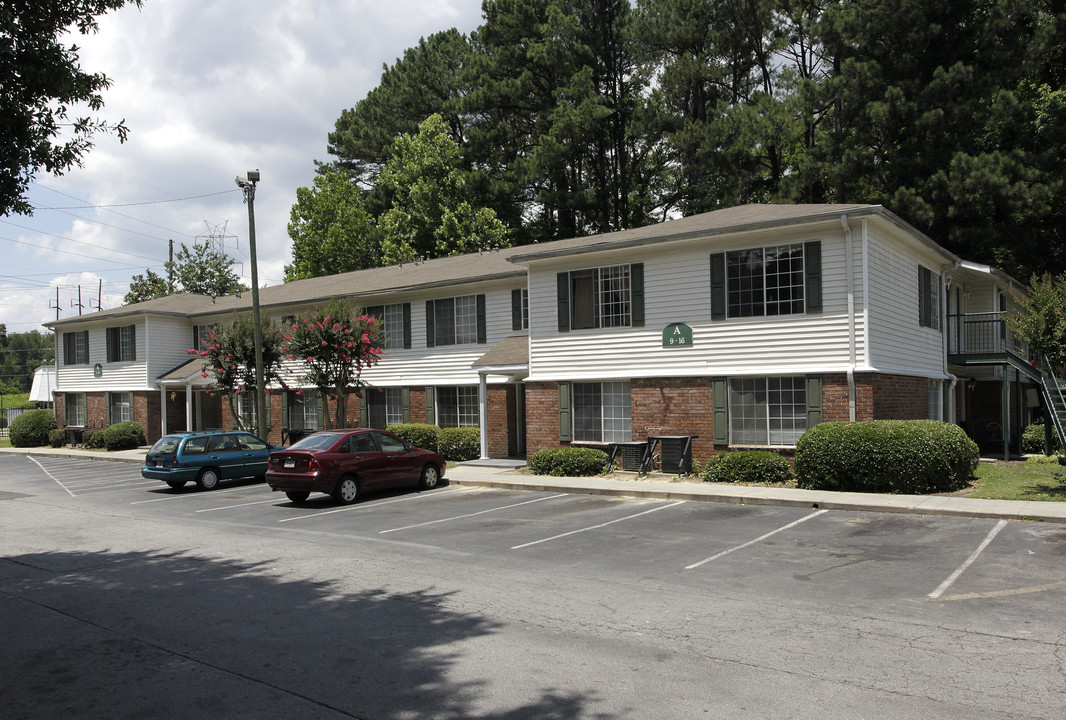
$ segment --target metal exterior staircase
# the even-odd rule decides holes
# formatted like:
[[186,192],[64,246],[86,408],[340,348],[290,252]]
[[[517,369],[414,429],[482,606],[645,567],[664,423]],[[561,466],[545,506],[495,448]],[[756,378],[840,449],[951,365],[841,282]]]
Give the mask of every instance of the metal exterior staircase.
[[[1041,386],[1045,404],[1059,439],[1060,447],[1066,448],[1066,394],[1064,394],[1064,383],[1048,370],[1042,370]],[[1050,367],[1045,358],[1045,367]]]

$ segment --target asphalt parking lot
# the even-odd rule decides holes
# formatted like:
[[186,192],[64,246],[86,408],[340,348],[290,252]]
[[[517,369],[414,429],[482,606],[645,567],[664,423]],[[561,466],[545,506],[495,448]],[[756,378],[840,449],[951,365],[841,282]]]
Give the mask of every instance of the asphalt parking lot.
[[297,505],[260,483],[236,481],[208,493],[190,485],[175,491],[156,481],[143,480],[134,465],[53,458],[4,458],[4,463],[23,463],[51,482],[40,490],[67,495],[82,503],[104,504],[138,516],[257,528],[263,532],[309,534],[338,543],[401,544],[422,548],[424,552],[470,556],[485,564],[547,566],[558,572],[593,575],[607,567],[630,580],[674,584],[691,588],[728,587],[731,593],[805,598],[812,602],[869,603],[888,606],[906,602],[1013,601],[1055,608],[1066,592],[1066,527],[1052,524],[798,508],[637,499],[561,493],[504,491],[448,485],[429,492],[400,491],[368,496],[355,506],[339,507],[326,495],[314,495]]

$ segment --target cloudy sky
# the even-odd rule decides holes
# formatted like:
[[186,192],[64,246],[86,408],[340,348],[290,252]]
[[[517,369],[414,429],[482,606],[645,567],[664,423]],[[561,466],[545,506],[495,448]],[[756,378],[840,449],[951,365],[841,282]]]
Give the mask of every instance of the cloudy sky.
[[453,27],[467,34],[482,22],[479,0],[147,0],[141,9],[130,6],[102,17],[97,36],[67,35],[80,49],[83,69],[107,74],[115,83],[105,94],[104,118],[125,121],[131,132],[126,143],[101,135],[83,165],[60,178],[39,174],[30,194],[34,215],[0,217],[0,321],[12,332],[28,332],[57,317],[70,318],[82,313],[120,306],[131,277],[150,268],[162,275],[170,240],[190,245],[208,235],[225,235],[225,250],[236,259],[246,284],[250,284],[247,208],[233,178],[255,168],[262,173],[255,200],[259,285],[280,285],[291,252],[286,226],[297,188],[312,184],[315,160],[327,160],[326,137],[343,109],[352,106],[378,83],[383,63],[391,64],[422,37]]

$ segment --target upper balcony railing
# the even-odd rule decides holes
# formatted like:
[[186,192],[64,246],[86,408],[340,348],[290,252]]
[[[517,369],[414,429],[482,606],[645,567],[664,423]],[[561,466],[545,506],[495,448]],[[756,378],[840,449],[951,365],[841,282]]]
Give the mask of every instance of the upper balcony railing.
[[997,312],[947,315],[947,342],[949,355],[995,355],[1010,352],[1024,359],[1030,357],[1027,345],[1018,339],[1003,320],[1003,313]]

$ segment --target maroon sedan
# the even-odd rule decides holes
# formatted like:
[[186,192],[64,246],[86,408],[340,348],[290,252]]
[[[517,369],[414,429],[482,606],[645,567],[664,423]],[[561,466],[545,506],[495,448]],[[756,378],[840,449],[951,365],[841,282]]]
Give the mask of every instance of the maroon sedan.
[[439,483],[445,463],[444,457],[435,452],[413,447],[391,433],[372,429],[340,429],[317,432],[284,449],[271,452],[266,477],[272,490],[285,492],[290,501],[299,502],[305,501],[312,491],[331,494],[341,504],[352,504],[365,492],[401,486],[416,486],[422,489],[431,489]]

